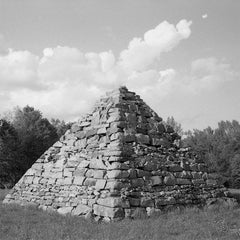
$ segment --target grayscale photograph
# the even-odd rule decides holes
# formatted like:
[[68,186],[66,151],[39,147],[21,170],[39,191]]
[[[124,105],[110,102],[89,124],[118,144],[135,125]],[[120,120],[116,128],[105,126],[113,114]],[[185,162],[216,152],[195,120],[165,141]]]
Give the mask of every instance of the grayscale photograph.
[[0,240],[240,240],[240,1],[234,0],[0,0]]

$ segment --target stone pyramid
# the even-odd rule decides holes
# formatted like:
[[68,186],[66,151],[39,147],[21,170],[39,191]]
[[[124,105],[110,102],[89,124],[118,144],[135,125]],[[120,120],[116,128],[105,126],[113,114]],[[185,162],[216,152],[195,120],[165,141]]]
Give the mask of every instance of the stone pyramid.
[[179,137],[170,126],[163,123],[162,119],[133,92],[129,91],[126,87],[122,87],[109,93],[97,102],[92,113],[86,115],[68,131],[34,163],[6,197],[4,203],[36,204],[41,208],[47,210],[55,210],[62,214],[83,215],[87,217],[103,218],[107,220],[129,217],[133,217],[138,213],[150,215],[155,212],[175,206],[198,204],[203,204],[208,200],[224,194],[223,189],[219,187],[212,175],[208,173],[205,165],[186,149],[178,148]]

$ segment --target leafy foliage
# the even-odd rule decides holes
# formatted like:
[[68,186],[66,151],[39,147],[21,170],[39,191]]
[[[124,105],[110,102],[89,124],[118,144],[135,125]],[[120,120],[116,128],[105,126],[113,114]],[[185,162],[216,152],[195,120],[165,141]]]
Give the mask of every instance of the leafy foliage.
[[64,123],[66,122],[62,120],[61,122],[59,119],[56,119],[52,118],[51,121],[51,123],[55,128],[57,132],[58,137],[60,138],[67,130],[71,128],[72,124],[73,123]]
[[184,135],[183,134],[183,130],[181,124],[176,121],[175,120],[173,117],[173,116],[169,117],[168,117],[166,121],[166,124],[171,126],[176,133],[180,136]]
[[4,187],[2,186],[7,185],[11,186],[8,184],[16,180],[17,176],[19,173],[20,163],[18,153],[19,155],[19,141],[17,133],[13,126],[7,121],[5,120],[0,120],[0,187]]
[[58,138],[57,131],[50,123],[47,119],[42,117],[41,111],[36,110],[32,107],[27,106],[22,109],[16,108],[15,113],[14,119],[12,123],[18,134],[20,141],[20,145],[21,151],[24,156],[24,168],[28,169],[33,163],[36,159],[40,157],[43,152],[50,147],[53,143],[57,141]]
[[59,138],[71,125],[57,119],[53,120],[51,124],[46,118],[43,118],[41,112],[29,106],[27,106],[22,109],[18,107],[8,114],[8,121],[4,119],[0,120],[0,182],[1,186],[12,186],[24,173],[50,146],[56,142]]
[[185,140],[184,138],[184,144],[191,147],[201,158],[205,160],[209,167],[210,171],[218,173],[220,180],[224,183],[233,187],[240,187],[240,124],[235,120],[231,121],[222,121],[218,123],[218,126],[215,130],[209,127],[203,130],[194,130],[193,132],[189,131]]

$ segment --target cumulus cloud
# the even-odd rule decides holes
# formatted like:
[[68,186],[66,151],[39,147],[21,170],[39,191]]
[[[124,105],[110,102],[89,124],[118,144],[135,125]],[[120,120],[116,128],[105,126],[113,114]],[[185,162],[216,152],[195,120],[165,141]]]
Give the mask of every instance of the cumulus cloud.
[[43,87],[40,80],[39,81],[38,75],[39,57],[34,55],[28,51],[14,51],[10,48],[7,53],[3,55],[0,55],[0,80],[1,88],[6,90],[7,89],[13,89],[22,87],[32,89],[42,89]]
[[195,87],[198,87],[206,89],[210,89],[215,87],[222,83],[231,81],[237,77],[238,73],[233,70],[232,69],[230,65],[223,60],[220,60],[214,57],[210,57],[208,58],[202,58],[194,60],[191,64],[191,70],[192,82]]
[[215,58],[196,59],[190,66],[190,70],[188,75],[179,72],[172,68],[164,69],[158,69],[156,63],[161,57],[162,53],[170,51],[180,44],[181,41],[188,38],[191,34],[191,21],[182,20],[175,26],[165,21],[154,28],[146,32],[142,38],[135,38],[130,41],[128,47],[124,50],[116,57],[111,50],[98,53],[92,52],[84,53],[76,48],[65,46],[58,46],[54,48],[45,48],[41,56],[37,56],[28,51],[15,51],[11,49],[4,53],[0,54],[0,112],[16,105],[22,106],[29,104],[38,108],[49,117],[56,117],[67,120],[72,120],[77,118],[82,113],[88,111],[98,97],[99,97],[106,91],[120,85],[126,85],[131,90],[137,91],[151,106],[157,110],[160,108],[159,100],[164,102],[164,97],[168,96],[170,100],[177,97],[187,96],[189,93],[194,94],[202,89],[212,87],[234,77],[235,73],[231,70],[231,66],[223,61],[220,61]]
[[129,44],[127,49],[121,52],[120,57],[119,64],[124,68],[130,71],[140,71],[144,70],[150,66],[154,61],[160,57],[161,53],[170,51],[179,44],[182,39],[186,39],[190,36],[191,32],[190,27],[192,23],[191,21],[182,20],[175,26],[165,21],[163,22],[153,29],[150,30],[145,33],[143,38],[134,38]]
[[[28,51],[15,51],[10,49],[3,53],[0,53],[0,83],[1,87],[0,92],[1,99],[6,99],[4,106],[9,106],[18,104],[22,106],[30,104],[40,108],[46,114],[54,117],[71,118],[78,116],[80,112],[85,111],[93,101],[107,90],[120,85],[127,85],[130,89],[142,91],[146,95],[151,91],[160,87],[167,89],[169,84],[174,74],[174,70],[161,71],[150,66],[159,59],[162,53],[170,51],[178,45],[183,39],[187,39],[191,33],[190,27],[191,21],[182,20],[175,26],[165,21],[161,23],[153,29],[146,32],[142,38],[135,38],[129,42],[128,48],[122,51],[117,59],[110,50],[105,52],[97,53],[93,52],[83,53],[79,49],[65,46],[58,46],[54,48],[44,48],[42,56],[37,56]],[[2,105],[0,111],[2,111]]]
[[103,94],[106,90],[117,86],[117,79],[121,74],[116,70],[112,70],[115,66],[115,57],[111,51],[98,53],[83,53],[79,50],[75,48],[57,46],[56,48],[47,48],[43,50],[43,55],[39,57],[27,51],[15,51],[11,49],[5,54],[0,56],[0,94],[1,102],[0,111],[2,112],[7,107],[18,105],[22,106],[30,104],[39,108],[46,113],[55,117],[67,118],[68,120],[79,115],[80,112],[86,111],[96,98]]

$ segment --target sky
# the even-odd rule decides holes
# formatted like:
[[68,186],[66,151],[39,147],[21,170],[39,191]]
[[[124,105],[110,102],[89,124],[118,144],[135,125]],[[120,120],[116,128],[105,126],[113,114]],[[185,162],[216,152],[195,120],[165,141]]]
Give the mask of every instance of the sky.
[[40,0],[0,0],[0,115],[4,116],[7,111],[11,110],[16,106],[22,107],[29,105],[39,109],[46,118],[57,118],[67,121],[75,121],[84,113],[91,111],[95,101],[107,91],[123,85],[140,95],[142,99],[164,119],[171,116],[183,126],[184,130],[203,129],[209,126],[215,128],[220,120],[240,120],[240,46],[240,27],[240,1],[234,0],[123,0]]

